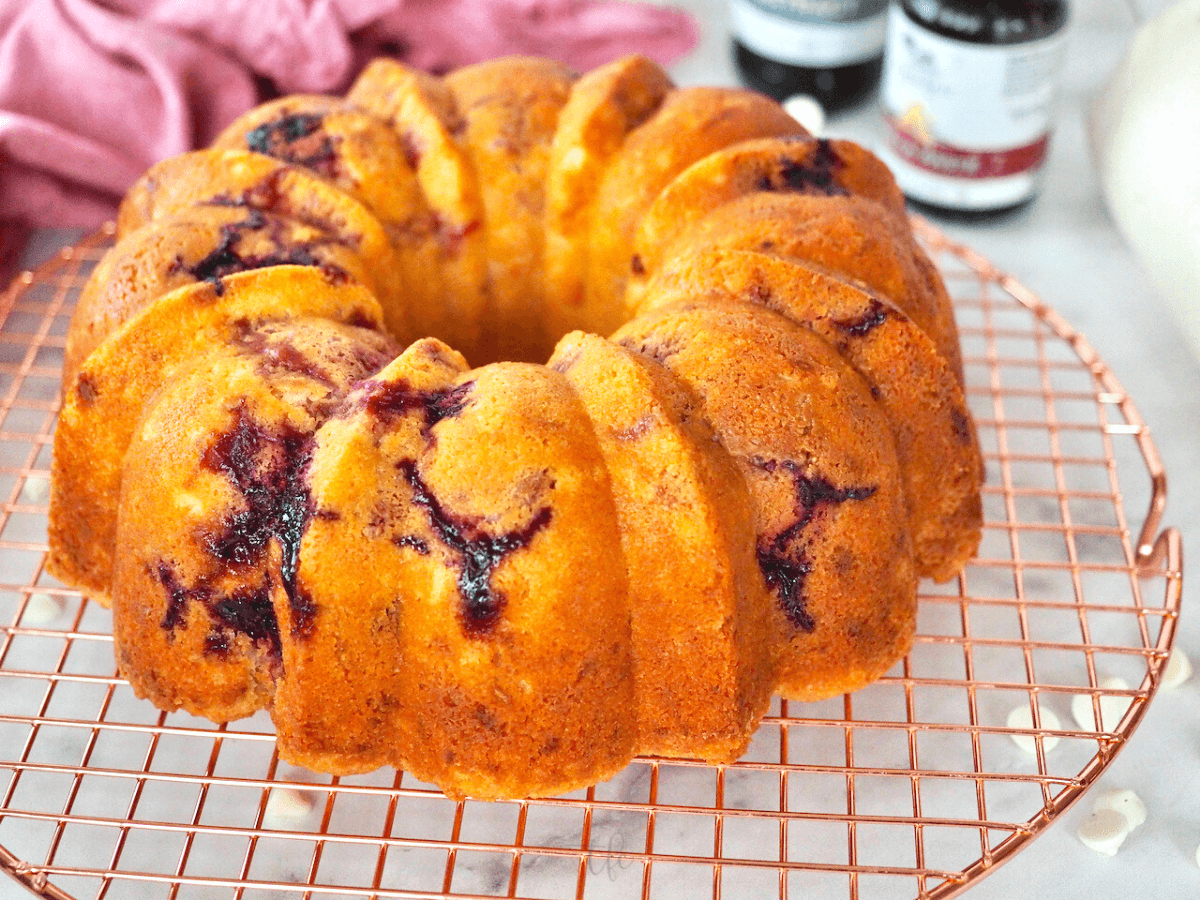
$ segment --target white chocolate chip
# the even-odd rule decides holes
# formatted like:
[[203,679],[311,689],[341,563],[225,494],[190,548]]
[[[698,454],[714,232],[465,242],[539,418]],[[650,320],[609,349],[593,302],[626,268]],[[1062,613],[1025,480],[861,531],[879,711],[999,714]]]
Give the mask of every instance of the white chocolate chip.
[[1112,809],[1098,809],[1085,819],[1077,831],[1077,836],[1084,845],[1095,851],[1108,856],[1114,856],[1130,831],[1128,820],[1122,813]]
[[1072,698],[1071,707],[1072,717],[1081,729],[1085,731],[1096,731],[1096,726],[1093,715],[1092,698],[1091,694],[1078,694]]
[[[1032,712],[1029,705],[1023,704],[1014,708],[1007,717],[1007,727],[1014,729],[1033,730]],[[1048,708],[1039,705],[1040,726],[1042,730],[1055,731],[1061,729],[1061,722],[1055,713]],[[1032,755],[1037,753],[1037,744],[1033,734],[1011,734],[1012,738],[1021,749]],[[1049,752],[1059,743],[1060,739],[1058,735],[1046,735],[1041,738],[1044,751]]]
[[1080,840],[1092,850],[1113,857],[1130,833],[1146,821],[1147,813],[1145,805],[1132,790],[1109,790],[1098,796],[1093,805],[1093,812],[1080,826],[1077,833]]
[[785,112],[800,124],[815,137],[819,137],[824,129],[825,119],[825,111],[819,102],[810,95],[794,95],[783,102],[782,106]]
[[21,501],[28,503],[37,504],[45,502],[49,495],[49,480],[42,476],[29,476],[24,481],[20,495]]
[[1146,821],[1147,813],[1145,805],[1138,795],[1131,790],[1111,790],[1100,795],[1094,805],[1094,810],[1110,809],[1121,813],[1126,819],[1130,830],[1138,827]]
[[271,790],[264,816],[264,828],[282,828],[295,823],[304,818],[314,809],[315,802],[311,792],[291,787],[276,787]]
[[199,516],[204,513],[206,508],[203,499],[193,492],[181,491],[176,494],[175,501],[176,506],[181,510],[183,514],[194,516]]
[[45,625],[56,619],[65,610],[65,602],[59,597],[41,592],[31,594],[25,606],[21,621],[22,625],[29,626]]
[[1192,667],[1190,661],[1186,655],[1180,648],[1176,647],[1170,653],[1162,678],[1162,687],[1169,690],[1178,687],[1190,679],[1192,675]]
[[[1102,693],[1099,698],[1100,715],[1101,719],[1099,730],[1094,714],[1091,694],[1079,694],[1074,697],[1071,704],[1072,715],[1080,729],[1087,731],[1108,731],[1116,727],[1127,710],[1131,701],[1130,697],[1106,695]],[[1100,680],[1099,687],[1101,691],[1110,690],[1129,690],[1129,685],[1124,679],[1117,677],[1108,677]]]
[[582,169],[587,159],[587,154],[581,147],[575,146],[562,157],[561,164],[564,170],[575,171]]

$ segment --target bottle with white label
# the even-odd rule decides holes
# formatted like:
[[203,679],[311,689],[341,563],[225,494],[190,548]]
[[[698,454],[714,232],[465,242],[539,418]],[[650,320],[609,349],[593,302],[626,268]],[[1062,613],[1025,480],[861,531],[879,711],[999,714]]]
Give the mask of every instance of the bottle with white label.
[[888,0],[731,0],[734,57],[740,74],[747,86],[781,100],[796,95],[811,95],[828,111],[837,111],[863,99],[877,87],[883,66],[883,56]]
[[1054,99],[1065,53],[1067,0],[898,0],[890,9],[881,100],[887,135],[879,154],[891,168],[907,198],[935,210],[971,215],[1004,212],[1026,203],[1036,194],[1052,131]]

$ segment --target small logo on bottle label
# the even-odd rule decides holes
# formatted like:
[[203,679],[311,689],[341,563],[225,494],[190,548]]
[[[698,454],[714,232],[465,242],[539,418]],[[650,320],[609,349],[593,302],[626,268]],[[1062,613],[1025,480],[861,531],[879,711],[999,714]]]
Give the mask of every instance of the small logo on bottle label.
[[939,174],[962,178],[981,179],[1002,177],[1030,171],[1040,167],[1046,155],[1049,143],[1049,133],[1043,134],[1033,142],[1017,147],[994,151],[966,150],[936,141],[932,136],[932,123],[919,105],[912,105],[901,117],[887,116],[890,149],[898,156],[915,167]]

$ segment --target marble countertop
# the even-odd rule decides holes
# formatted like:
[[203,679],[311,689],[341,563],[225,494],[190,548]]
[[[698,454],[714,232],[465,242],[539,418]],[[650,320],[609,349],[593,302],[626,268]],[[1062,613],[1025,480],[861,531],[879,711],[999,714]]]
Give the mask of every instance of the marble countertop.
[[[1089,103],[1118,62],[1135,29],[1135,17],[1153,15],[1167,0],[1077,0],[1072,9],[1072,32],[1056,130],[1041,195],[1031,205],[998,221],[967,225],[933,220],[948,236],[975,249],[1042,298],[1087,339],[1125,387],[1149,427],[1167,470],[1169,490],[1165,523],[1181,529],[1185,548],[1200,546],[1200,348],[1189,345],[1169,304],[1157,291],[1119,233],[1103,201],[1086,140],[1085,115]],[[1157,696],[1138,730],[1095,787],[1132,789],[1145,801],[1149,817],[1112,859],[1081,845],[1075,831],[1091,807],[1086,797],[1015,858],[966,892],[972,900],[1092,900],[1130,896],[1151,888],[1167,897],[1200,896],[1200,868],[1195,860],[1200,831],[1200,729],[1200,676],[1177,689]],[[720,0],[688,0],[704,26],[701,46],[672,70],[679,84],[731,84],[737,81],[728,53],[728,5]],[[878,110],[872,102],[829,120],[825,133],[874,145],[880,136]],[[30,244],[21,265],[30,266],[72,236],[41,232]],[[1183,616],[1176,645],[1200,663],[1200,625]],[[15,885],[0,880],[0,897],[25,896]],[[1185,608],[1196,594],[1196,578],[1184,582]]]

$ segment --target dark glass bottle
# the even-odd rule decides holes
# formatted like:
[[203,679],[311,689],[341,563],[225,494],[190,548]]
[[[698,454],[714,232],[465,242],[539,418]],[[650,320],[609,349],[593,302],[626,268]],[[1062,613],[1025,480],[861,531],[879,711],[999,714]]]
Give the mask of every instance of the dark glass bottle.
[[899,0],[891,7],[880,100],[888,136],[880,154],[892,169],[903,192],[922,208],[960,218],[975,218],[1007,212],[1028,203],[1037,192],[1051,137],[1054,98],[1065,52],[1067,0]]
[[745,85],[780,100],[799,94],[813,96],[828,112],[846,108],[868,97],[877,86],[882,72],[887,0],[731,0],[734,59]]

